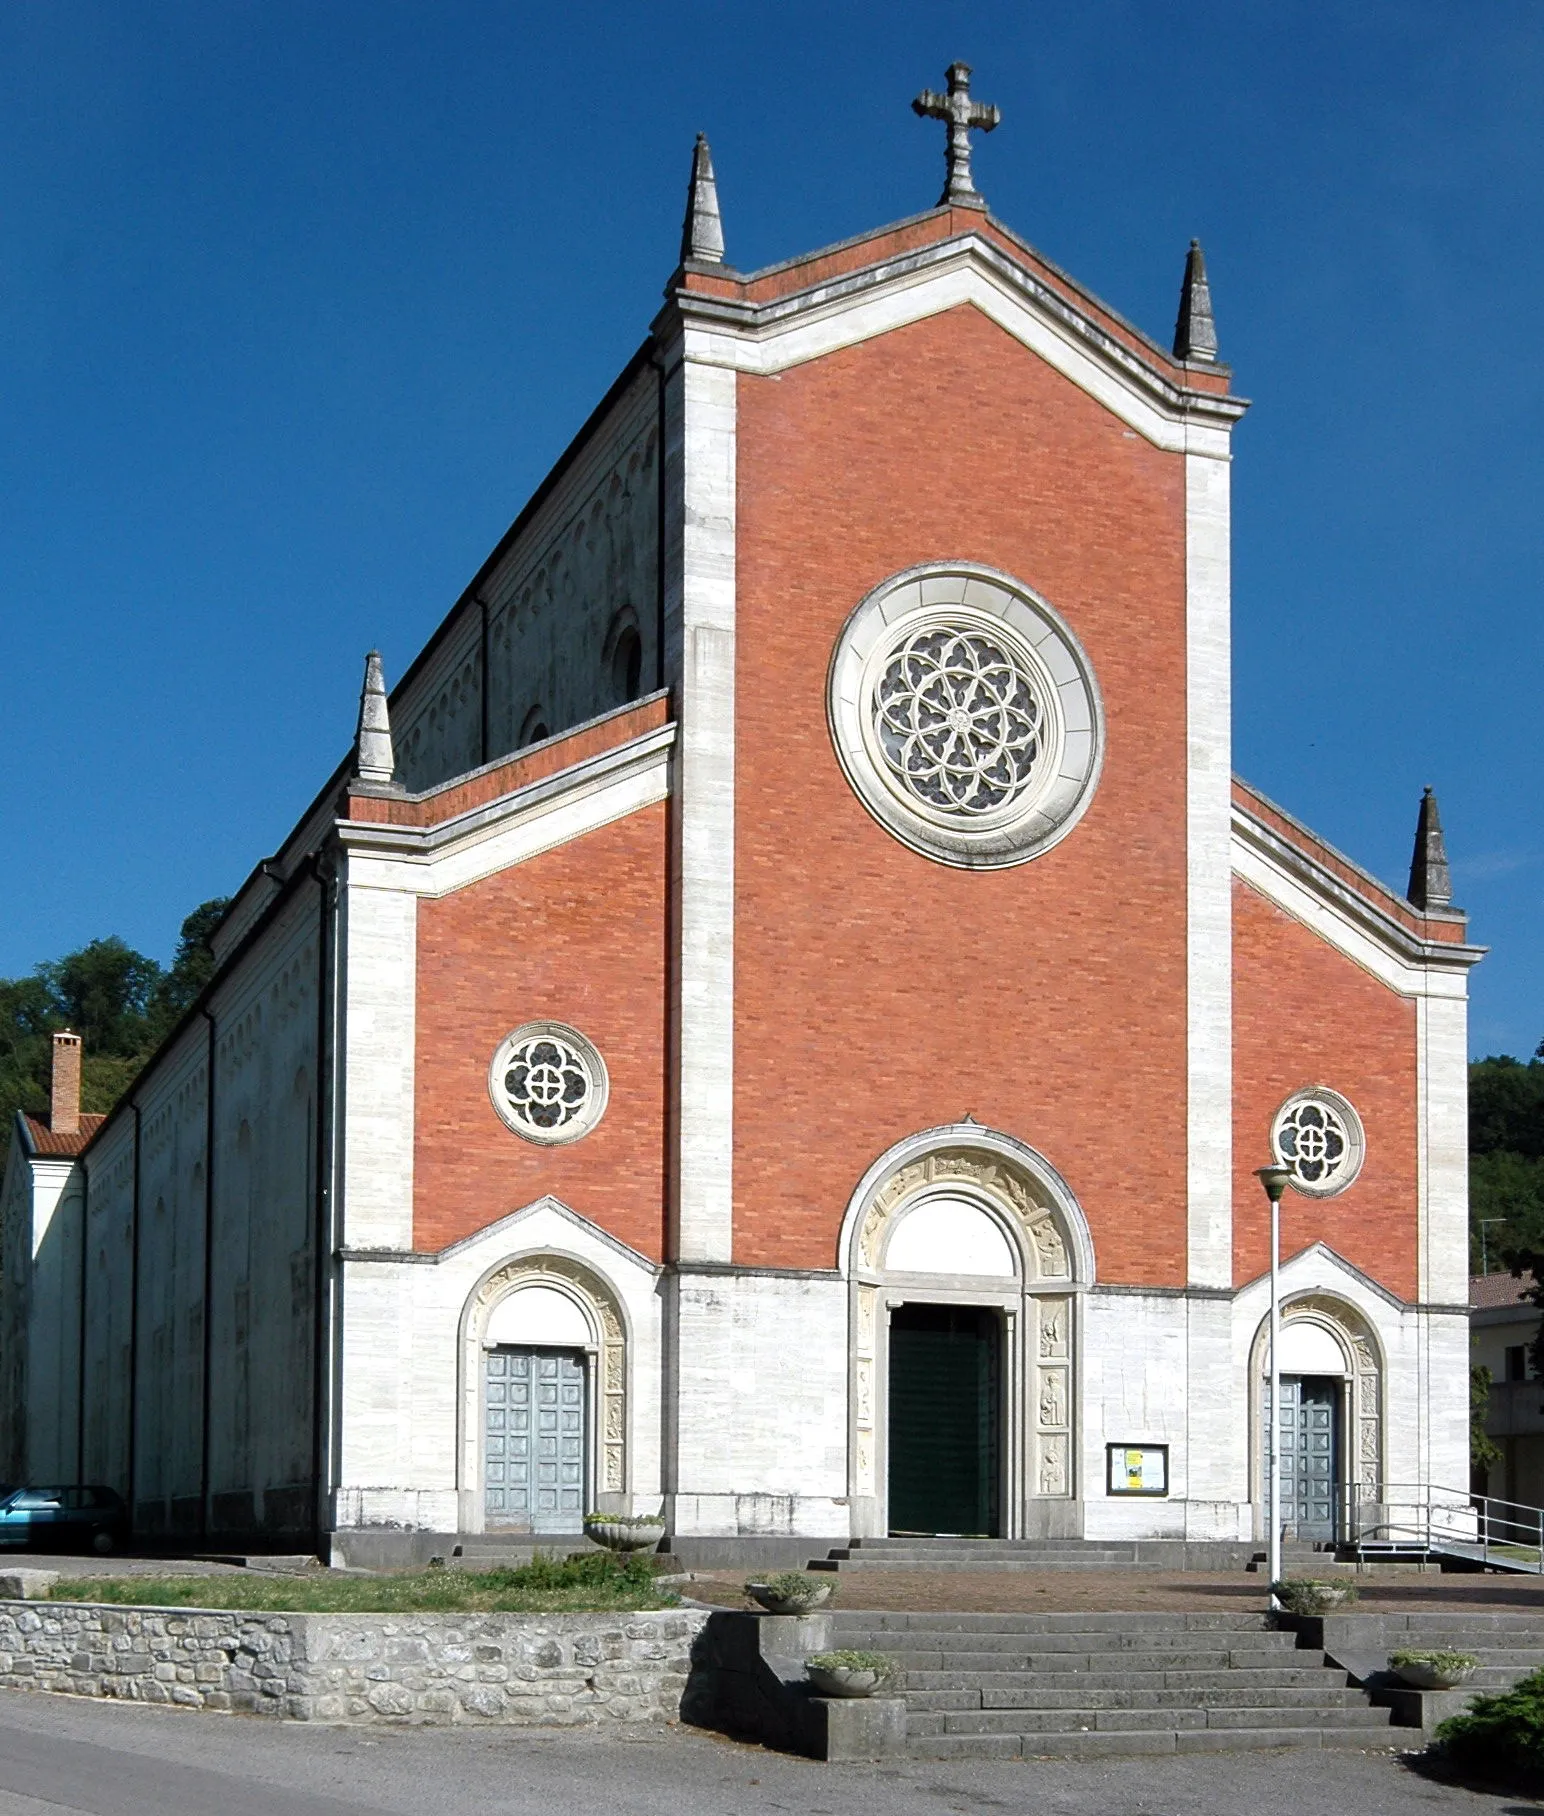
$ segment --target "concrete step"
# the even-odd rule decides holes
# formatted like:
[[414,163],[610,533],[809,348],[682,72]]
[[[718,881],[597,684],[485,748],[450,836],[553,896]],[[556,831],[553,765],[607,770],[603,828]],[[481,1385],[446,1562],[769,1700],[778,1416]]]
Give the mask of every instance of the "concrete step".
[[946,1574],[989,1571],[1002,1574],[1059,1573],[1122,1568],[1130,1561],[1114,1556],[1087,1554],[1079,1557],[1007,1557],[985,1560],[955,1556],[911,1558],[903,1555],[856,1557],[846,1561],[827,1559],[810,1561],[809,1570],[858,1574],[886,1571],[904,1571]]
[[[1306,1722],[1319,1713],[1347,1710],[1366,1711],[1367,1701],[1358,1690],[1311,1688],[1272,1690],[1150,1691],[1118,1689],[1044,1690],[995,1696],[987,1692],[973,1704],[963,1703],[964,1692],[940,1693],[962,1701],[939,1705],[932,1694],[905,1692],[908,1720],[946,1716],[945,1729],[960,1727],[955,1716],[991,1716],[982,1731],[1013,1731],[1018,1718],[1034,1715],[1039,1726],[1048,1725],[1038,1717],[1076,1711],[1151,1713],[1174,1717],[1212,1710],[1298,1710]],[[1194,1725],[1176,1720],[1171,1725]]]
[[1194,1652],[1217,1654],[1248,1652],[1289,1658],[1296,1650],[1292,1635],[1244,1631],[1182,1631],[1176,1634],[1145,1632],[1126,1634],[1110,1632],[978,1633],[874,1628],[844,1622],[834,1629],[847,1642],[872,1644],[901,1656],[909,1651],[1031,1654],[1042,1658],[1094,1652],[1104,1654],[1170,1656]]
[[1058,1695],[1146,1693],[1199,1698],[1213,1694],[1259,1695],[1263,1698],[1315,1691],[1327,1683],[1338,1689],[1346,1674],[1318,1668],[1303,1669],[1154,1672],[1123,1672],[1105,1671],[990,1674],[904,1671],[896,1677],[897,1688],[911,1702],[914,1697],[973,1695],[985,1706],[1014,1706],[1013,1699]]
[[1227,1651],[1169,1654],[1157,1650],[1089,1653],[927,1652],[879,1646],[859,1649],[886,1651],[906,1674],[925,1673],[968,1677],[973,1680],[989,1675],[1042,1676],[1049,1674],[1110,1674],[1158,1677],[1180,1672],[1258,1671],[1268,1669],[1293,1655]]
[[[1050,1671],[1056,1658],[1106,1658],[1124,1663],[1128,1660],[1153,1660],[1148,1669],[1163,1669],[1164,1660],[1170,1660],[1173,1671],[1184,1669],[1178,1660],[1203,1656],[1223,1661],[1246,1656],[1269,1663],[1294,1657],[1300,1647],[1269,1644],[1275,1633],[1202,1633],[1158,1634],[1048,1633],[857,1633],[845,1626],[833,1635],[844,1644],[905,1658],[926,1652],[980,1658],[996,1652],[1005,1658],[1033,1658]],[[1081,1671],[1081,1665],[1066,1665],[1067,1671]],[[1485,1663],[1510,1663],[1504,1657]]]
[[837,1609],[830,1610],[832,1620],[844,1629],[891,1633],[1010,1633],[1021,1634],[1154,1632],[1200,1634],[1235,1633],[1266,1634],[1289,1648],[1296,1643],[1296,1635],[1277,1628],[1266,1613],[1000,1613],[896,1612]]
[[915,1757],[949,1759],[1058,1758],[1095,1758],[1291,1748],[1385,1748],[1407,1744],[1398,1732],[1360,1725],[1334,1726],[1326,1724],[1293,1728],[1276,1727],[1223,1729],[1210,1727],[1189,1730],[1119,1731],[1090,1729],[1010,1735],[941,1734],[909,1740],[909,1750]]
[[953,1692],[974,1689],[991,1698],[1005,1695],[1091,1691],[1171,1691],[1181,1696],[1234,1688],[1264,1692],[1307,1690],[1329,1681],[1336,1687],[1345,1681],[1345,1673],[1317,1667],[1302,1668],[1153,1671],[1098,1670],[1011,1672],[918,1671],[904,1668],[895,1679],[908,1697],[914,1692]]

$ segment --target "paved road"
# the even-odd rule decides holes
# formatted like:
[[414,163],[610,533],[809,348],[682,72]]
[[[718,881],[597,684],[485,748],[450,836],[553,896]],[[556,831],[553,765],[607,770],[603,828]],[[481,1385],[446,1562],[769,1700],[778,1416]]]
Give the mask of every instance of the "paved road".
[[437,1729],[361,1731],[108,1704],[23,1692],[0,1692],[0,1816],[433,1816],[461,1808],[485,1816],[547,1816],[604,1810],[616,1816],[877,1816],[1190,1816],[1520,1816],[1544,1807],[1523,1798],[1472,1793],[1427,1781],[1386,1755],[1290,1753],[1080,1763],[907,1763],[899,1767],[815,1765],[689,1732],[650,1730],[628,1738]]

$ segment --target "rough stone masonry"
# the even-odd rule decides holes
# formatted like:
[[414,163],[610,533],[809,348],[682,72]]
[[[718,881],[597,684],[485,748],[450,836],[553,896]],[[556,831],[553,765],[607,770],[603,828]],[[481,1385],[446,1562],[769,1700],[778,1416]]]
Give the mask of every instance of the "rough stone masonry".
[[549,1726],[677,1719],[694,1641],[708,1614],[681,1609],[627,1614],[288,1614],[0,1600],[0,1686],[349,1724],[473,1722]]

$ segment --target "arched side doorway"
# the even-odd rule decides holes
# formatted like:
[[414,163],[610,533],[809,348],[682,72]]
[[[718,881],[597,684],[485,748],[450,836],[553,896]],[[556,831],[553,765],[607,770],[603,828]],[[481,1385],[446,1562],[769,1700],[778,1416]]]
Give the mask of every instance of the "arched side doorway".
[[839,1256],[849,1279],[850,1355],[849,1486],[854,1534],[874,1537],[891,1532],[965,1532],[1007,1537],[1076,1531],[1078,1297],[1094,1280],[1094,1259],[1087,1223],[1068,1185],[1042,1155],[1011,1137],[968,1121],[919,1133],[882,1155],[857,1186],[844,1221]]
[[503,1529],[559,1534],[580,1532],[585,1511],[628,1492],[629,1362],[626,1320],[619,1296],[595,1270],[572,1256],[540,1252],[507,1260],[486,1274],[466,1303],[461,1320],[458,1410],[458,1478],[464,1531]]
[[[1380,1345],[1370,1322],[1349,1301],[1312,1291],[1282,1303],[1279,1360],[1281,1383],[1282,1522],[1288,1536],[1311,1542],[1331,1542],[1340,1536],[1349,1510],[1370,1508],[1380,1502],[1384,1477],[1384,1369]],[[1258,1535],[1266,1536],[1268,1486],[1269,1320],[1256,1329],[1250,1360],[1251,1494],[1258,1511]]]

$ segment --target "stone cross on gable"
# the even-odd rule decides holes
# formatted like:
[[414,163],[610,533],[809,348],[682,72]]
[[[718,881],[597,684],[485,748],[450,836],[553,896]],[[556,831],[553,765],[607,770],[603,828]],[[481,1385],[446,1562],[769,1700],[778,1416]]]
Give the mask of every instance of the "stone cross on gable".
[[984,208],[986,204],[972,181],[970,130],[992,131],[1002,120],[997,106],[972,101],[969,92],[970,66],[955,61],[946,71],[947,94],[925,89],[911,104],[916,115],[947,121],[949,128],[946,156],[948,177],[939,205],[958,205]]

